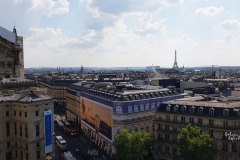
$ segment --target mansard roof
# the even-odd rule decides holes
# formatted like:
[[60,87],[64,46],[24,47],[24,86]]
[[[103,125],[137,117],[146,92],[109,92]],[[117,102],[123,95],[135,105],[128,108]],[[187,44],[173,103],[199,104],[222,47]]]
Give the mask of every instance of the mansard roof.
[[12,32],[0,26],[0,37],[12,43],[15,43],[16,41],[16,37],[15,33]]

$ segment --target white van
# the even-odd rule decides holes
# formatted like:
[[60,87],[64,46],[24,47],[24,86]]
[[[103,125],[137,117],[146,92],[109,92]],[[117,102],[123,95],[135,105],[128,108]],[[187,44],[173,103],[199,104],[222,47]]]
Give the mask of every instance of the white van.
[[67,149],[67,144],[65,140],[60,136],[56,136],[56,141],[57,147],[58,145],[60,149]]

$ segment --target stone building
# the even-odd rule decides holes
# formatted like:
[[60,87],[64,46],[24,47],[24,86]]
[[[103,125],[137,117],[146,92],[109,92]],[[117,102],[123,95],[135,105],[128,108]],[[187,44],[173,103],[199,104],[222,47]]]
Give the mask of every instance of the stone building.
[[177,136],[180,132],[183,127],[190,123],[195,126],[197,126],[203,131],[201,132],[209,134],[213,139],[214,143],[213,144],[212,159],[217,160],[240,160],[240,102],[231,100],[224,99],[220,99],[210,100],[200,96],[201,97],[194,97],[186,99],[179,99],[166,102],[162,103],[155,114],[155,118],[153,122],[154,127],[154,131],[153,135],[154,139],[154,151],[153,149],[154,158],[158,160],[177,160],[179,154],[177,151]]
[[[47,89],[41,89],[34,87],[27,90],[23,90],[16,93],[12,90],[9,90],[8,93],[0,93],[0,149],[0,160],[31,160],[44,159],[45,140],[44,129],[44,111],[49,110],[53,111],[53,99],[47,94]],[[52,129],[53,127],[53,120],[52,122]]]
[[10,31],[0,26],[0,78],[2,77],[9,78],[14,76],[18,77],[22,79],[24,78],[24,60],[23,55],[24,57],[23,44],[23,37],[17,36],[17,31],[15,27],[13,28],[13,32]]

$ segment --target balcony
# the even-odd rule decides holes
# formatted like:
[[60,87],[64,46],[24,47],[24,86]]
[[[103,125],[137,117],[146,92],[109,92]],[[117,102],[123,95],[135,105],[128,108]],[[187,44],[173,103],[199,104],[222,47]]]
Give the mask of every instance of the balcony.
[[117,124],[124,123],[132,123],[141,121],[152,120],[153,118],[153,116],[142,116],[144,117],[140,117],[128,119],[120,119],[122,120],[113,119],[113,123]]

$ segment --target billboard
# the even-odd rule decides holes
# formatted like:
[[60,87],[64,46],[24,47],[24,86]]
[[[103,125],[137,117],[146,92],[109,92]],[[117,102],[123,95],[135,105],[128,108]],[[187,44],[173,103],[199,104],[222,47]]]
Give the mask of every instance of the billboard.
[[110,140],[112,140],[112,108],[103,104],[98,103],[89,99],[83,98],[81,98],[81,115],[82,121],[93,128],[93,130],[95,130],[97,134],[101,134],[102,135]]
[[52,152],[52,110],[46,110],[48,111],[44,111],[44,133],[45,149],[45,154],[50,153],[48,152]]

